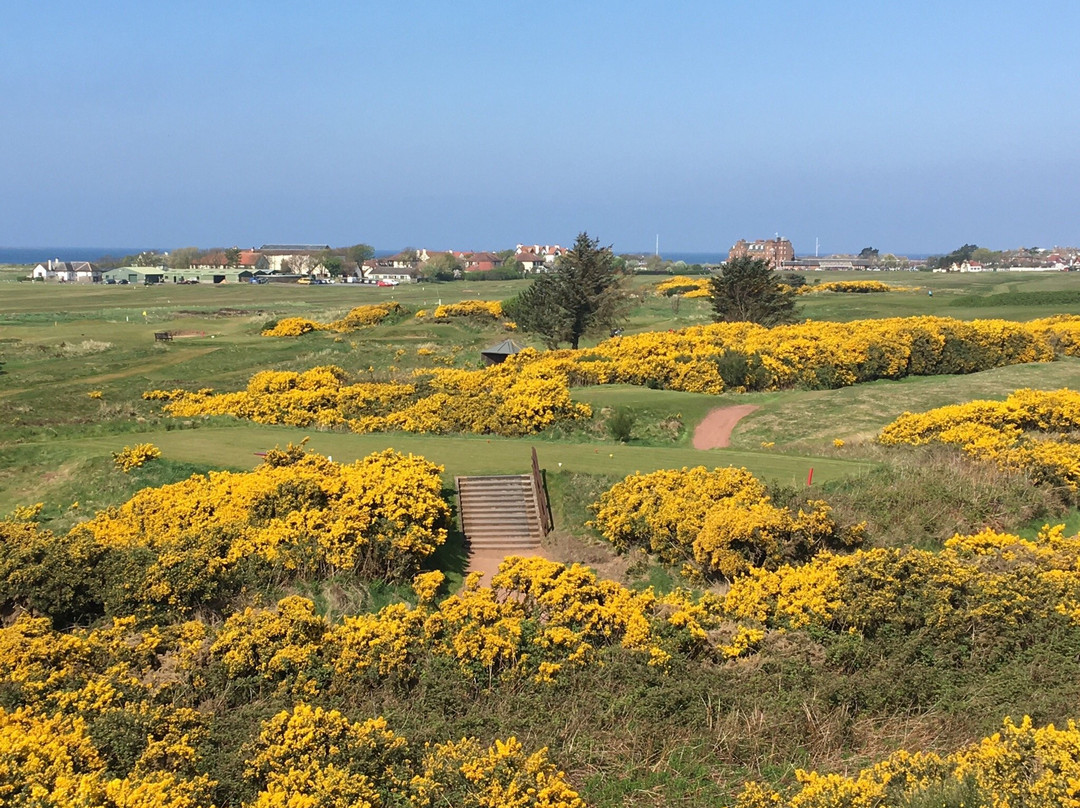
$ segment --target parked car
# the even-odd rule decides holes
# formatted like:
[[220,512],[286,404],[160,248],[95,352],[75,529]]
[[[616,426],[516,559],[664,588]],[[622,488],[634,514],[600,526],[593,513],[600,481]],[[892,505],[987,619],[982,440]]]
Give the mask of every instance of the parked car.
[[398,285],[398,281],[385,279],[386,280],[380,280],[377,282],[377,286],[382,287],[393,287]]

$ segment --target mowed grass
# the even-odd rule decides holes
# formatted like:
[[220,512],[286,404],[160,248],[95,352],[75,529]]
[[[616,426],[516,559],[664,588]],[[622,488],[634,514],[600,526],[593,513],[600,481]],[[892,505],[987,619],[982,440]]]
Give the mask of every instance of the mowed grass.
[[1035,363],[998,368],[974,374],[955,376],[919,376],[896,380],[882,380],[834,390],[792,391],[747,394],[732,400],[760,407],[740,422],[732,436],[732,447],[746,449],[758,447],[763,442],[774,442],[779,450],[798,451],[827,446],[837,439],[850,443],[871,441],[883,427],[907,411],[918,412],[977,399],[1004,399],[1016,389],[1027,388],[1049,390],[1070,387],[1075,389],[1080,381],[1080,357],[1063,357],[1051,363]]
[[527,284],[523,281],[493,281],[426,284],[403,284],[396,287],[381,287],[364,284],[301,285],[295,284],[214,284],[104,285],[21,283],[3,283],[3,298],[0,302],[0,325],[13,321],[73,319],[88,314],[94,319],[142,318],[142,312],[147,312],[147,322],[160,324],[174,318],[177,312],[187,311],[209,314],[229,309],[257,314],[284,316],[309,316],[330,312],[343,312],[355,306],[392,300],[414,307],[427,307],[469,299],[501,300],[510,297]]
[[[17,464],[25,470],[40,463],[42,473],[36,479],[10,480],[0,493],[0,513],[31,500],[40,501],[53,482],[61,483],[65,494],[78,498],[78,490],[69,482],[80,460],[106,460],[125,443],[150,442],[158,446],[168,460],[200,467],[240,470],[249,469],[261,462],[260,452],[308,439],[308,448],[346,463],[389,448],[402,453],[420,455],[445,467],[445,480],[451,485],[455,476],[528,472],[532,448],[536,447],[541,465],[552,474],[560,471],[623,476],[634,473],[687,466],[744,466],[762,478],[784,485],[805,484],[810,467],[814,469],[814,480],[821,482],[864,473],[873,465],[864,461],[737,450],[713,450],[705,452],[678,447],[577,444],[556,441],[473,436],[437,436],[400,433],[361,435],[234,422],[230,425],[141,432],[134,435],[57,439],[0,450],[0,461],[14,466],[20,457],[28,461]],[[87,493],[82,497],[89,500],[102,479],[86,479]],[[99,475],[102,465],[94,466]],[[105,472],[117,476],[122,472]]]
[[799,296],[798,303],[800,318],[847,322],[852,320],[915,316],[938,316],[962,319],[1006,319],[1024,321],[1057,314],[1080,314],[1080,303],[1074,300],[1059,304],[1000,306],[989,307],[968,305],[972,297],[1002,296],[1017,291],[1050,293],[1080,290],[1080,273],[1052,272],[941,273],[919,272],[804,272],[809,285],[834,281],[875,280],[894,286],[912,288],[885,293],[855,294],[817,293]]

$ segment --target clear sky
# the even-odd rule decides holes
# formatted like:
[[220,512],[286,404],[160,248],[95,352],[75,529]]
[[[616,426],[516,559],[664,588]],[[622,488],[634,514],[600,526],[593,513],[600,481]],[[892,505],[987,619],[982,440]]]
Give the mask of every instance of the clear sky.
[[788,236],[800,254],[837,251],[946,252],[968,241],[993,248],[1080,243],[1080,4],[1076,0],[974,1],[788,0],[501,2],[160,0],[78,2],[0,0],[0,245],[257,246],[265,242],[370,243],[379,248],[498,249],[522,242],[569,243],[581,229],[622,251],[652,250],[658,233],[663,251],[725,251],[737,239]]

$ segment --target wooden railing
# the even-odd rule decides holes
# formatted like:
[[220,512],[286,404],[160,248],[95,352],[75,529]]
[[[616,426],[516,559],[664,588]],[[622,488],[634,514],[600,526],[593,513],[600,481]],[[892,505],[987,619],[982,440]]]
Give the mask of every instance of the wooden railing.
[[536,450],[534,446],[531,453],[532,457],[531,472],[533,489],[537,504],[543,535],[547,535],[551,531],[553,526],[552,517],[542,475],[540,469]]

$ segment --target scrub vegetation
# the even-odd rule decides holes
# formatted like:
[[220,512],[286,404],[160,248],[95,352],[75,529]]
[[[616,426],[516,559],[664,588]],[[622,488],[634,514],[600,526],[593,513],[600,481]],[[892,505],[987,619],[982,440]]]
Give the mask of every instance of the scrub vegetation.
[[[316,806],[978,806],[1070,804],[1079,781],[1080,583],[1080,402],[1080,316],[1075,274],[810,273],[794,300],[796,325],[718,324],[699,280],[635,277],[623,280],[621,336],[581,330],[579,350],[547,351],[509,318],[526,280],[409,285],[49,286],[15,281],[25,270],[2,270],[0,280],[0,802],[7,805]],[[452,490],[454,475],[524,473],[536,448],[556,521],[541,558],[506,560],[493,581],[470,576]],[[693,450],[693,431],[713,408],[752,403],[726,449]],[[509,333],[529,350],[492,369],[479,356]],[[884,291],[850,282],[885,281]]]

